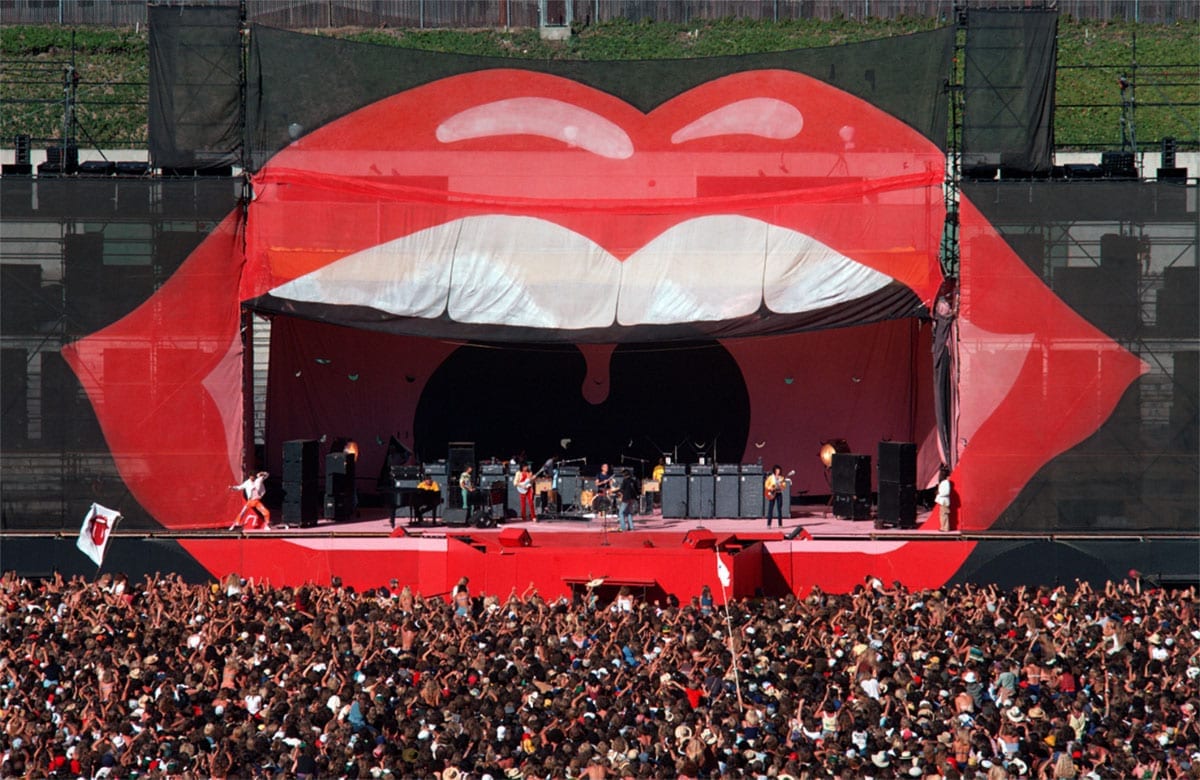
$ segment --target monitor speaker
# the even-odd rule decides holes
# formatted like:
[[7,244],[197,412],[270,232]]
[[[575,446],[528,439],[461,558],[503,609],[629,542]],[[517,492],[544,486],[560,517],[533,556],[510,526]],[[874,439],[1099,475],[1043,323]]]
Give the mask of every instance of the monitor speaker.
[[518,528],[506,528],[500,531],[498,539],[501,546],[509,548],[518,547],[527,547],[531,546],[532,540],[527,530]]
[[687,532],[683,541],[683,546],[690,549],[715,549],[716,545],[716,535],[710,530],[702,528],[695,528]]

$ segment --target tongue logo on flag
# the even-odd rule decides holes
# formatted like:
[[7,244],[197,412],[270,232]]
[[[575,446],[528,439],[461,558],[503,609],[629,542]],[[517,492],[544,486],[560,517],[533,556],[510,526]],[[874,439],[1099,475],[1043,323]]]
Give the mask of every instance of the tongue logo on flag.
[[121,517],[120,513],[93,502],[81,526],[77,542],[77,548],[90,558],[97,566],[101,566],[111,534]]
[[98,547],[104,547],[106,543],[108,533],[110,526],[110,521],[108,516],[101,514],[97,514],[89,519],[88,525],[92,544]]

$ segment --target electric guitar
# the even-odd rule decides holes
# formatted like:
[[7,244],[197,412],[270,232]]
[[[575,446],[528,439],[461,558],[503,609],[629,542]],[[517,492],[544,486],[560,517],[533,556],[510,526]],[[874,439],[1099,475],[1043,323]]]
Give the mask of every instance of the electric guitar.
[[531,472],[527,474],[518,474],[515,480],[515,485],[519,494],[523,495],[529,492],[534,483],[534,476]]
[[791,470],[785,477],[775,477],[765,489],[764,493],[765,497],[768,501],[772,500],[780,491],[785,490],[790,481],[790,477],[795,474],[795,470]]

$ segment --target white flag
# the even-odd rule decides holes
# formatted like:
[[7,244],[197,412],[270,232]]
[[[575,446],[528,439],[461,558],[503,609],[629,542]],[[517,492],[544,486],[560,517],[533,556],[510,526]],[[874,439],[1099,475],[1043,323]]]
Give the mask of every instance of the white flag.
[[724,563],[718,551],[717,556],[717,574],[722,586],[727,588],[731,586],[731,579],[730,572]]
[[112,533],[121,517],[120,513],[93,502],[80,529],[76,547],[89,557],[98,567],[102,564],[106,549]]

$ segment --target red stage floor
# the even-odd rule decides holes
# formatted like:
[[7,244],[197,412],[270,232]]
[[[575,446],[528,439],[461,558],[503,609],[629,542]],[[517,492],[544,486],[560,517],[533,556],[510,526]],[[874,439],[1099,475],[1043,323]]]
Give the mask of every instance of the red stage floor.
[[[633,535],[665,533],[683,535],[691,529],[705,528],[719,535],[740,534],[789,534],[800,528],[815,539],[831,538],[912,535],[927,524],[930,514],[927,510],[918,514],[915,529],[876,528],[873,521],[854,521],[834,517],[825,505],[795,505],[782,530],[774,522],[769,530],[764,518],[663,518],[657,508],[652,515],[636,515]],[[618,543],[617,523],[616,516],[609,516],[606,522],[594,515],[566,518],[544,517],[535,523],[511,518],[492,529],[446,525],[440,513],[437,523],[410,525],[406,513],[397,517],[396,525],[410,535],[439,536],[468,533],[482,540],[497,535],[501,529],[522,528],[561,545],[600,544],[607,535],[609,543]],[[307,529],[277,527],[277,531],[324,534],[389,534],[392,530],[388,516],[376,510],[363,510],[356,519],[343,522],[321,520],[316,527]],[[639,539],[627,539],[623,543],[629,547],[640,543]]]
[[[767,528],[765,519],[637,517],[635,532],[618,533],[616,518],[546,519],[536,522],[509,521],[496,528],[409,526],[405,516],[393,533],[386,515],[365,513],[353,522],[322,522],[314,528],[222,533],[180,538],[178,542],[216,577],[233,572],[279,584],[328,583],[335,579],[359,589],[386,586],[394,580],[424,594],[444,596],[463,575],[469,578],[472,592],[505,595],[535,590],[545,597],[568,597],[589,582],[602,581],[606,591],[627,585],[648,599],[661,599],[671,594],[685,601],[708,586],[717,598],[807,592],[815,584],[828,591],[847,591],[873,577],[914,587],[939,587],[954,573],[978,543],[955,533],[940,533],[927,513],[918,517],[918,529],[875,529],[873,522],[841,520],[826,513],[824,505],[796,506],[783,528]],[[731,575],[729,587],[723,592],[716,563],[718,555]]]

